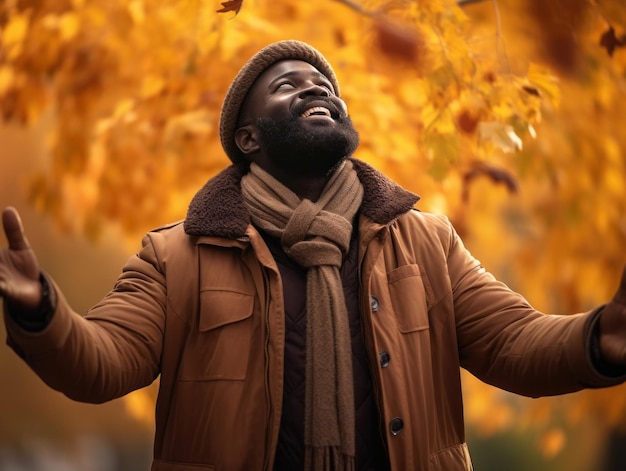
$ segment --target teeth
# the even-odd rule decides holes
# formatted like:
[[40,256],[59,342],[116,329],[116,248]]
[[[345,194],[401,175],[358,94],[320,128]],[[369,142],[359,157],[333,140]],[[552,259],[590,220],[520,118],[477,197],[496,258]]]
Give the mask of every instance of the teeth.
[[331,115],[330,111],[326,108],[319,106],[308,109],[301,116],[302,118],[306,118],[314,114],[321,114],[325,116],[331,117]]

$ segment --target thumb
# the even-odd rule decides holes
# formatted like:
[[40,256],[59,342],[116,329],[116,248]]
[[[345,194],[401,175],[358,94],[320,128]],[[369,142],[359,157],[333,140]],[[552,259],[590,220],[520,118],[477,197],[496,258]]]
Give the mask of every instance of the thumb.
[[22,222],[18,211],[12,207],[6,207],[2,213],[2,221],[6,237],[9,245],[9,249],[17,251],[22,250],[26,250],[30,248],[30,246],[24,234]]

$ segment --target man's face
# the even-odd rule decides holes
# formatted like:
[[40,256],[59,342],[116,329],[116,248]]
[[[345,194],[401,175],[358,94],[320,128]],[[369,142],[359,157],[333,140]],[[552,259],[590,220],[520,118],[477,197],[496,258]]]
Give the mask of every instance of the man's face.
[[359,137],[348,116],[345,103],[337,97],[330,81],[313,66],[303,61],[285,60],[277,63],[266,70],[257,80],[251,89],[243,105],[239,125],[255,124],[259,131],[261,147],[267,159],[267,164],[296,176],[323,176],[328,174],[342,161],[356,150],[359,142]]

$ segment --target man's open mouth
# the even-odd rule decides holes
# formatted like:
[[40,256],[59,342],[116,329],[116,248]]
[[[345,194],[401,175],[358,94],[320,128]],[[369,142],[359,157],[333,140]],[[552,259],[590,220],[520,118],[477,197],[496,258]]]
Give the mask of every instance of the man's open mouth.
[[332,116],[331,111],[327,108],[320,106],[315,106],[304,111],[300,116],[302,118],[307,118],[311,116],[325,116],[331,118],[332,118]]

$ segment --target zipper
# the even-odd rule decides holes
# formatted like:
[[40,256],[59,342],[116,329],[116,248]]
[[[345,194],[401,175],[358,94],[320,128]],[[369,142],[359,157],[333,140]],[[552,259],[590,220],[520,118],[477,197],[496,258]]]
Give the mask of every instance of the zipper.
[[[273,450],[269,449],[272,441],[272,431],[274,427],[272,419],[274,415],[274,402],[272,397],[270,379],[270,314],[271,301],[270,282],[271,270],[262,263],[255,254],[252,261],[245,262],[251,272],[253,278],[259,278],[254,275],[255,270],[261,273],[261,283],[255,282],[256,290],[258,294],[259,303],[263,305],[261,315],[263,316],[262,325],[264,363],[264,387],[267,406],[266,425],[266,436],[264,450],[264,454],[263,471],[270,471],[270,457],[273,456]],[[256,248],[254,244],[250,244],[250,249],[256,252]],[[250,239],[245,236],[239,239]]]
[[266,432],[265,457],[264,470],[269,471],[270,454],[274,453],[270,449],[273,433],[273,424],[272,420],[273,412],[273,402],[271,394],[270,381],[270,318],[270,282],[267,268],[262,265],[261,269],[263,277],[264,297],[265,347],[264,345],[265,365],[265,390],[268,407],[268,411],[266,421],[268,428]]

